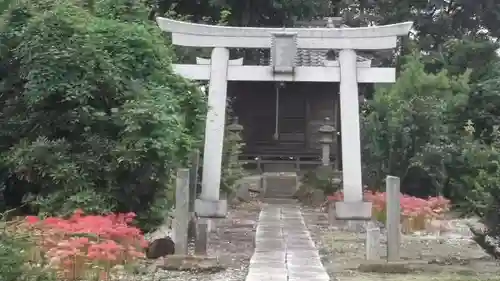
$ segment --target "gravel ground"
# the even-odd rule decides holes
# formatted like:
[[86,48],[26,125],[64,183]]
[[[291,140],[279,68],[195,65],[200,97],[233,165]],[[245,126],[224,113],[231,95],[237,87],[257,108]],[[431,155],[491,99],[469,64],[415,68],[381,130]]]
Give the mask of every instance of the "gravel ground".
[[[463,229],[454,229],[448,234],[442,236],[422,235],[403,236],[401,250],[401,259],[420,263],[415,271],[407,274],[362,273],[357,270],[358,265],[364,261],[364,234],[349,232],[341,229],[340,225],[328,226],[327,215],[311,208],[303,208],[304,218],[311,232],[313,238],[319,250],[324,265],[332,280],[347,281],[362,280],[379,281],[384,280],[405,281],[409,280],[420,281],[437,280],[442,281],[447,280],[499,280],[500,266],[490,258],[465,234]],[[453,225],[464,225],[462,223],[454,221]],[[385,252],[385,246],[381,252]]]
[[214,230],[209,237],[209,242],[208,255],[212,257],[218,257],[224,266],[228,266],[225,270],[215,273],[176,271],[158,270],[152,264],[155,262],[149,262],[141,271],[143,273],[127,279],[150,281],[158,280],[167,281],[244,281],[247,274],[249,261],[254,251],[254,243],[255,229],[260,209],[260,204],[257,200],[252,202],[240,204],[237,208],[231,208],[228,213],[228,217],[216,221]]

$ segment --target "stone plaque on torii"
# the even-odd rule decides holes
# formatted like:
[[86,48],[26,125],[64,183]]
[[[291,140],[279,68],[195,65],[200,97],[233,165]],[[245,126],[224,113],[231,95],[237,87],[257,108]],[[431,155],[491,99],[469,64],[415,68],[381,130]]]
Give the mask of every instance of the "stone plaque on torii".
[[[338,219],[368,219],[371,215],[371,204],[363,201],[361,162],[358,83],[395,83],[395,68],[372,67],[369,61],[359,61],[355,50],[371,50],[392,49],[397,46],[397,36],[407,36],[412,26],[412,21],[391,25],[354,28],[266,28],[217,26],[189,23],[158,17],[157,22],[161,29],[172,34],[172,42],[176,45],[190,47],[213,47],[210,59],[197,58],[197,64],[175,64],[174,71],[188,79],[209,81],[208,104],[209,108],[206,121],[202,185],[201,197],[196,201],[196,213],[202,217],[224,217],[227,210],[227,203],[219,199],[223,140],[224,134],[227,88],[227,81],[264,81],[331,82],[340,82],[340,106],[344,202],[338,202],[335,207]],[[264,48],[271,49],[271,65],[243,65],[243,59],[229,60],[229,48]],[[322,66],[296,66],[296,57],[299,49],[318,50],[339,50],[338,60],[326,60]]]

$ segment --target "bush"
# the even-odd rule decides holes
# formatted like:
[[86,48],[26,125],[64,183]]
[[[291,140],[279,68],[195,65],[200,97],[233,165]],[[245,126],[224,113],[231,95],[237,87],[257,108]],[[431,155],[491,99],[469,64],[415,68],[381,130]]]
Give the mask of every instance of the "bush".
[[338,191],[341,187],[341,173],[332,169],[331,167],[320,167],[316,169],[307,172],[302,179],[303,185],[317,189],[322,190],[326,194],[332,194]]
[[[404,184],[419,184],[421,177],[415,177],[411,183],[407,178],[412,170],[417,171],[426,178],[430,178],[435,189],[439,192],[447,185],[451,172],[447,169],[450,164],[455,164],[450,159],[455,147],[455,140],[461,137],[451,133],[459,131],[452,122],[456,110],[467,107],[468,97],[470,90],[468,72],[460,76],[452,77],[444,70],[436,74],[426,72],[425,67],[419,54],[405,57],[405,63],[402,67],[395,84],[389,86],[378,87],[372,100],[367,103],[362,115],[361,126],[364,182],[368,182],[370,186],[382,186],[386,175],[399,176]],[[421,190],[429,186],[420,186]]]
[[464,138],[463,150],[461,156],[462,166],[466,166],[467,170],[463,168],[464,173],[456,184],[461,186],[460,194],[465,199],[459,206],[462,211],[467,215],[474,214],[478,216],[485,227],[481,229],[471,225],[470,228],[474,236],[473,238],[485,252],[496,259],[500,259],[500,151],[500,132],[498,127],[493,128],[492,142],[488,144],[482,141],[473,139],[473,134],[475,131],[473,122],[469,121],[465,129],[470,134]]
[[482,218],[485,227],[481,229],[474,226],[473,225],[469,226],[471,231],[473,234],[473,239],[485,252],[496,260],[500,260],[500,215],[499,217],[500,209],[500,198],[497,194],[493,200],[495,201],[495,209],[491,205],[491,213],[489,213]]
[[303,203],[308,205],[312,204],[316,204],[314,197],[315,190],[319,190],[322,191],[323,195],[332,194],[338,191],[341,187],[341,173],[332,169],[331,167],[325,167],[321,166],[313,170],[308,171],[303,175],[301,179],[301,183],[297,191],[295,192],[294,197]]
[[6,233],[3,229],[0,235],[0,271],[2,274],[1,280],[10,281],[16,281],[21,279],[23,275],[24,270],[23,266],[26,261],[23,255],[21,254],[24,249],[22,243],[13,238]]
[[37,1],[19,0],[4,13],[5,23],[0,31],[0,54],[1,58],[0,77],[0,135],[1,181],[10,183],[1,188],[11,208],[28,201],[34,210],[49,215],[69,216],[78,207],[89,213],[104,214],[110,212],[133,212],[137,214],[137,220],[142,230],[150,230],[163,221],[165,213],[172,205],[169,189],[175,169],[187,161],[189,152],[200,140],[206,108],[204,97],[197,87],[174,73],[171,66],[172,54],[169,44],[155,25],[147,22],[145,10],[141,3],[122,0],[97,0],[92,7],[83,6],[79,0],[43,0]]

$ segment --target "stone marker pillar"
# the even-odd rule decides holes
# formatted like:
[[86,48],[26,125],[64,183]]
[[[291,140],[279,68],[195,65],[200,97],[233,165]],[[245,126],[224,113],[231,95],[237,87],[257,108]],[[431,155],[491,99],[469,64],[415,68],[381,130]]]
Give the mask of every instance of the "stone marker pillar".
[[191,155],[191,165],[190,169],[189,188],[190,193],[189,196],[189,210],[192,214],[195,210],[194,209],[194,203],[196,199],[197,195],[198,179],[198,171],[199,167],[200,155],[199,150],[194,150]]
[[322,165],[325,166],[330,166],[330,155],[331,145],[333,142],[333,133],[335,132],[335,128],[331,125],[330,124],[330,120],[327,116],[324,120],[324,124],[319,128],[320,138],[319,143],[321,144],[322,156]]
[[209,228],[208,223],[208,219],[207,219],[202,218],[198,220],[196,237],[195,244],[195,254],[198,255],[207,255],[208,242]]
[[177,171],[176,184],[175,200],[174,219],[173,230],[174,234],[175,252],[176,255],[187,255],[188,237],[188,224],[190,219],[189,208],[189,169],[180,169]]
[[208,97],[208,110],[205,131],[205,141],[203,155],[203,163],[202,190],[199,198],[195,203],[196,214],[201,217],[225,217],[227,210],[227,202],[224,200],[219,200],[223,146],[226,112],[227,86],[227,77],[229,58],[229,50],[226,48],[217,47],[213,49],[211,57],[209,90]]
[[372,204],[369,202],[363,202],[363,195],[361,163],[360,129],[359,112],[359,99],[357,75],[357,56],[355,51],[351,49],[344,49],[339,51],[340,77],[340,102],[341,128],[342,170],[344,201],[336,203],[336,214],[338,219],[357,220],[367,220],[371,218],[371,212]]
[[387,176],[386,181],[386,195],[387,213],[386,217],[387,237],[387,261],[398,261],[400,258],[400,250],[401,228],[400,219],[401,221],[400,210],[400,178],[392,176]]
[[195,211],[195,201],[197,197],[198,181],[198,175],[200,156],[199,150],[195,149],[197,150],[192,151],[191,154],[189,174],[190,174],[189,179],[189,208],[190,218],[188,230],[188,240],[191,241],[196,240],[196,235],[197,219]]
[[378,260],[380,259],[381,251],[381,235],[380,228],[373,222],[371,221],[367,223],[366,230],[366,239],[365,243],[366,255],[366,259],[369,260]]

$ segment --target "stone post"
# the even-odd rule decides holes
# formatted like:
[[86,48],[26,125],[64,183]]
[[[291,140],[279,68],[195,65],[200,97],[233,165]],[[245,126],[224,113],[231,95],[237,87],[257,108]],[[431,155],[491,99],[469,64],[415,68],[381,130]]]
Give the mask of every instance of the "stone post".
[[319,128],[320,138],[319,143],[320,141],[322,152],[322,165],[325,166],[330,166],[330,153],[331,145],[333,142],[333,133],[335,132],[335,128],[331,125],[330,124],[330,120],[327,116],[324,120],[325,121],[323,125]]
[[363,193],[361,163],[360,128],[359,113],[359,100],[357,74],[357,59],[356,52],[351,49],[344,49],[339,52],[340,78],[340,101],[341,133],[342,165],[342,173],[344,201],[336,203],[336,215],[338,219],[357,220],[369,220],[371,216],[372,203],[368,202],[363,202]]
[[208,241],[210,229],[209,228],[209,223],[208,219],[202,218],[198,220],[196,231],[195,250],[195,254],[198,255],[207,255]]
[[177,172],[176,183],[176,187],[175,198],[176,198],[174,214],[174,223],[173,227],[175,248],[175,254],[182,255],[187,255],[188,237],[188,224],[190,219],[189,208],[189,169],[179,169]]
[[188,230],[188,241],[196,240],[196,235],[197,219],[195,211],[195,201],[197,197],[198,181],[198,172],[199,168],[200,154],[197,148],[196,150],[192,151],[190,164],[191,164],[189,171],[189,208],[190,218]]
[[196,199],[197,195],[198,179],[198,171],[199,167],[200,155],[199,150],[194,150],[191,155],[191,162],[189,182],[189,188],[190,192],[189,197],[189,210],[192,214],[194,211],[194,203]]
[[219,200],[223,146],[226,112],[227,86],[227,75],[229,59],[229,50],[226,48],[217,47],[212,50],[210,70],[210,80],[208,98],[208,105],[209,109],[207,115],[205,131],[205,140],[203,156],[202,190],[199,198],[195,203],[195,209],[198,216],[203,217],[225,217],[227,210],[227,202],[224,200]]
[[401,218],[400,203],[400,178],[392,176],[387,176],[386,181],[386,195],[387,213],[386,217],[387,235],[387,261],[398,261],[400,257],[400,249],[401,229],[400,222]]
[[380,229],[375,223],[371,221],[367,223],[366,228],[366,238],[365,243],[366,255],[366,259],[369,260],[378,260],[380,259],[381,249],[381,233]]

